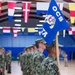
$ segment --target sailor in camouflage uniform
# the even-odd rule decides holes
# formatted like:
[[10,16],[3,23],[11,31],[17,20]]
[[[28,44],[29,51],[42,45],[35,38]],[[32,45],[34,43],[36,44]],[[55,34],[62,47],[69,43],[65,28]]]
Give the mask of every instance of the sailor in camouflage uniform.
[[19,57],[20,62],[21,70],[23,70],[23,55],[24,51],[22,51]]
[[45,55],[44,57],[43,52],[46,47],[44,43],[44,40],[42,39],[38,39],[40,40],[36,40],[35,42],[37,49],[38,49],[36,54],[33,56],[34,65],[33,68],[34,66],[33,71],[33,75],[41,75],[41,64],[44,59],[45,59]]
[[34,54],[37,50],[37,48],[35,44],[33,44],[33,48],[34,52],[33,50]]
[[6,56],[6,65],[7,73],[11,73],[11,59],[12,61],[11,51],[9,51],[11,50],[7,51]]
[[18,63],[19,65],[20,63],[20,57],[22,53],[23,52],[19,52],[18,57],[17,55]]
[[28,54],[27,49],[26,47],[24,50],[24,53],[22,55],[22,60],[23,66],[22,67],[23,75],[27,75],[27,52]]
[[47,48],[46,48],[49,54],[47,58],[43,59],[45,60],[43,61],[41,67],[42,65],[42,74],[40,75],[59,75],[59,71],[56,60],[56,42],[54,40],[50,46],[47,45]]
[[0,75],[5,75],[5,52],[4,48],[0,47]]
[[28,61],[27,59],[28,63],[27,66],[28,64],[28,75],[33,75],[33,58],[34,50],[33,46],[29,46],[30,52],[28,54]]
[[34,59],[33,61],[34,56],[38,54],[39,53],[39,49],[38,51],[37,48],[35,44],[33,44],[33,49],[32,54],[32,58],[31,62],[32,64],[31,69],[32,67],[32,75],[35,75],[34,70],[35,70],[34,67]]
[[32,75],[32,68],[31,70],[32,64],[32,57],[33,59],[32,55],[33,57],[32,52],[34,51],[30,49],[33,47],[30,46],[28,47],[29,51],[27,57],[27,75]]
[[25,54],[26,54],[25,50],[24,50],[21,56],[21,70],[23,71],[25,60]]

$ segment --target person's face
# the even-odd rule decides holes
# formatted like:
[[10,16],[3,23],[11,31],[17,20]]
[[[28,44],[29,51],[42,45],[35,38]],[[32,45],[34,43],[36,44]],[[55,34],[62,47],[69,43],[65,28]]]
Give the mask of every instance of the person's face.
[[2,49],[0,49],[1,52],[4,53],[6,52]]
[[11,50],[10,52],[7,53],[10,54],[11,54]]
[[[56,47],[53,47],[52,50],[55,55],[56,57],[57,55]],[[58,55],[60,55],[60,49],[58,47]]]
[[39,43],[39,45],[42,49],[46,49],[46,45],[43,43]]
[[27,52],[30,52],[30,49],[27,49]]
[[35,49],[31,48],[31,52],[32,51]]
[[37,50],[36,46],[34,46],[34,50]]

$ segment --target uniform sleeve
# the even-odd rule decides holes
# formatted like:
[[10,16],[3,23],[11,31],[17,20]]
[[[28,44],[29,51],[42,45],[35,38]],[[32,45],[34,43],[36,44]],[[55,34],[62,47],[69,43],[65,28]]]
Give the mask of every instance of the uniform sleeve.
[[41,66],[42,67],[42,71],[41,75],[45,75],[46,71],[47,73],[47,68],[45,63],[43,62]]
[[38,57],[36,56],[34,59],[34,65],[35,73],[39,72],[40,65],[40,61]]
[[55,64],[47,62],[49,61],[44,62],[43,60],[42,67],[42,75],[59,75],[59,73],[58,70],[59,72],[57,65]]
[[40,75],[41,73],[41,64],[44,59],[44,57],[43,57],[39,55],[40,56],[36,56],[34,59],[34,65],[35,73]]
[[50,70],[50,75],[59,75],[59,70],[57,65],[55,64],[50,65],[51,69]]
[[12,58],[9,54],[8,57],[8,62],[11,62]]
[[42,66],[42,75],[50,75],[46,72],[49,72],[48,68],[49,64],[49,63],[46,58],[42,63],[41,68]]

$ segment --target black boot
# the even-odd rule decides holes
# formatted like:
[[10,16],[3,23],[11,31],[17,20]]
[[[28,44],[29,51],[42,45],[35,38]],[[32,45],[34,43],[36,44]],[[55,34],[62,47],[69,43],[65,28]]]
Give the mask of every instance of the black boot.
[[8,65],[8,72],[6,73],[11,73],[11,67],[12,66]]

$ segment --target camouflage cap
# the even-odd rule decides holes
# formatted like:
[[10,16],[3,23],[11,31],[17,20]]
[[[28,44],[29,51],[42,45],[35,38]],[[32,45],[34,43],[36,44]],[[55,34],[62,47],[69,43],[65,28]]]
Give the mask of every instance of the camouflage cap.
[[33,46],[36,46],[34,43]]
[[51,45],[51,47],[56,47],[56,41],[54,40]]
[[24,49],[27,50],[29,48],[27,47]]
[[51,45],[47,45],[47,47],[56,47],[56,41],[54,40]]
[[45,43],[43,39],[42,38],[37,40],[36,39],[35,44],[44,43]]
[[31,48],[34,46],[32,45],[30,46],[28,47]]
[[24,49],[26,50],[30,48],[30,47],[29,46]]
[[9,50],[5,53],[10,54],[13,52],[10,50]]
[[4,48],[0,46],[0,49],[5,50]]
[[[52,47],[56,47],[56,40],[53,40],[52,44],[50,46],[48,45],[46,46]],[[58,45],[59,47],[63,47],[63,45],[59,44]]]

